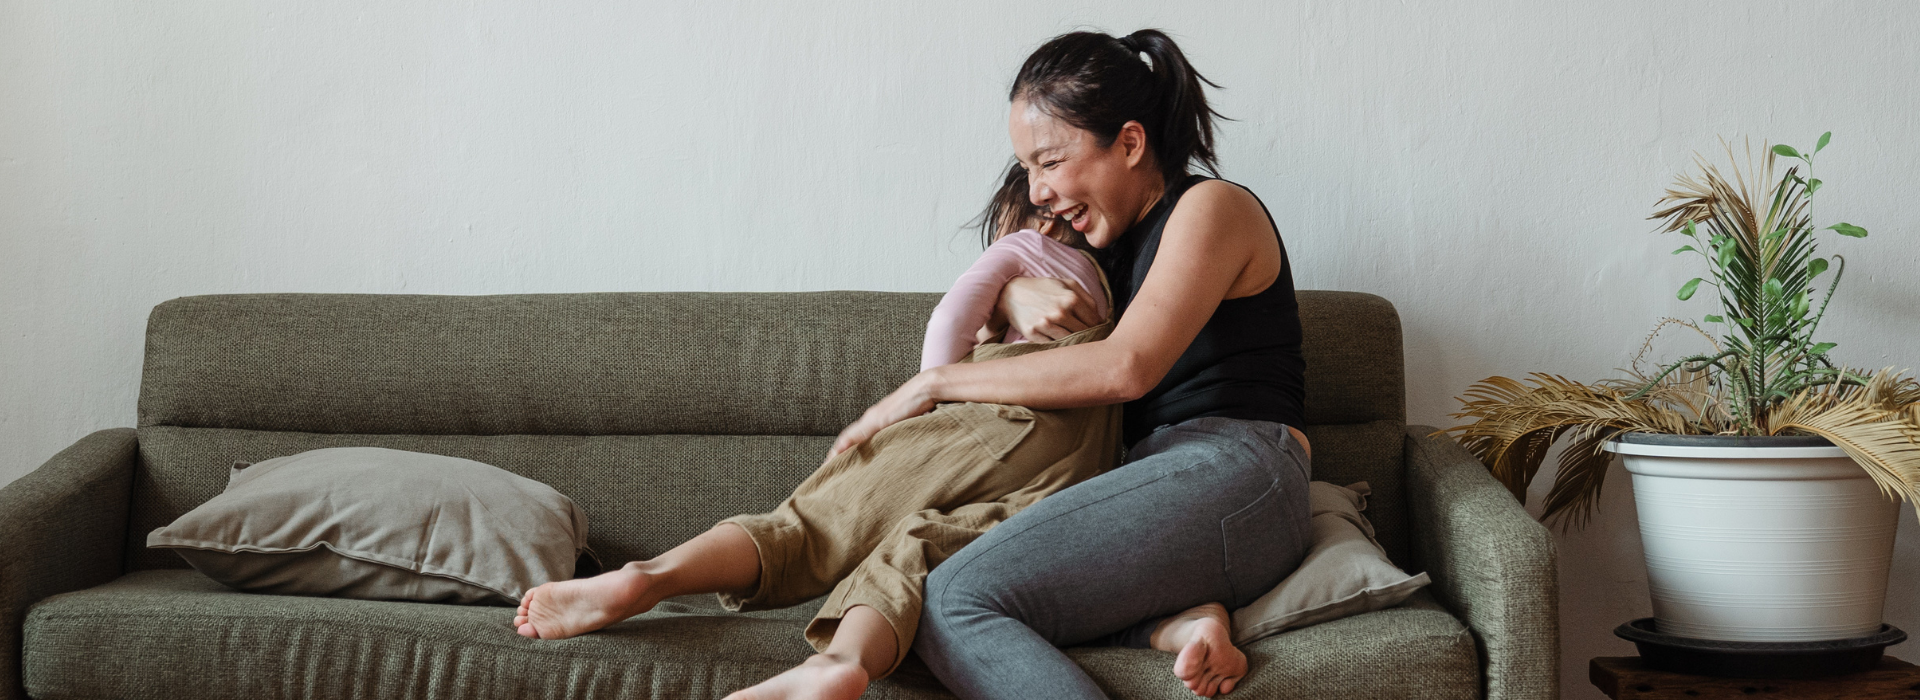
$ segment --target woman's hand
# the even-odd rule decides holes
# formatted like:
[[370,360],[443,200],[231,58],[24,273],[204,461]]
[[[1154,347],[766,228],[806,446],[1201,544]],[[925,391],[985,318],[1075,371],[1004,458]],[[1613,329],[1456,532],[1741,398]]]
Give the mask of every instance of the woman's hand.
[[1054,278],[1015,277],[1003,287],[996,306],[997,316],[1005,317],[1013,328],[1031,341],[1052,341],[1061,339],[1073,333],[1099,324],[1101,320],[1095,309],[1093,300],[1073,281]]
[[940,369],[936,367],[920,373],[864,412],[863,416],[839,434],[828,456],[830,458],[867,441],[883,429],[893,424],[931,411],[935,404],[931,389],[935,373]]

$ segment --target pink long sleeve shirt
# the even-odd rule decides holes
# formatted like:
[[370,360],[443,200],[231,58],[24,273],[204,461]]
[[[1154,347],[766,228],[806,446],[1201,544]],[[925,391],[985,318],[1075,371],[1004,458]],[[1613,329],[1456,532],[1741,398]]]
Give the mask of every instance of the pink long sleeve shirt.
[[[1093,299],[1096,312],[1104,319],[1111,312],[1099,268],[1086,254],[1029,228],[1006,235],[988,247],[979,259],[962,274],[932,312],[923,344],[922,370],[954,363],[967,356],[974,348],[977,333],[990,319],[1001,290],[1013,277],[1051,277],[1075,282]],[[1002,342],[1027,342],[1018,331],[1009,328]]]

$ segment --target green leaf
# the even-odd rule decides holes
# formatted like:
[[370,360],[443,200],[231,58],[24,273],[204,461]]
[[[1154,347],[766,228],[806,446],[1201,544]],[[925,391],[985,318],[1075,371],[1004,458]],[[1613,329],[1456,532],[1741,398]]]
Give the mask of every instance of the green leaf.
[[1724,317],[1717,315],[1705,315],[1704,320],[1709,323],[1724,323],[1725,321]]
[[1768,298],[1778,298],[1785,292],[1781,282],[1777,277],[1766,281],[1763,287],[1764,294]]
[[1809,272],[1809,279],[1819,276],[1829,268],[1829,264],[1826,259],[1815,258],[1809,262],[1808,268]]
[[1796,296],[1793,308],[1793,315],[1797,317],[1804,317],[1810,306],[1810,298],[1808,293],[1804,291]]
[[1689,245],[1688,246],[1684,246],[1672,252],[1672,254],[1677,255],[1682,253],[1696,250],[1693,246]]
[[1814,355],[1823,355],[1837,346],[1837,344],[1828,342],[1829,343],[1821,343],[1817,344],[1811,348],[1810,353]]
[[1702,278],[1694,278],[1688,282],[1678,291],[1678,298],[1683,301],[1688,300],[1694,295],[1699,285],[1702,281]]
[[1742,326],[1749,328],[1753,328],[1754,323],[1751,319],[1740,317],[1735,317],[1734,320]]
[[1865,238],[1868,234],[1866,229],[1843,222],[1828,227],[1826,228],[1833,230],[1842,235],[1858,238]]
[[1800,153],[1792,147],[1784,144],[1773,146],[1772,152],[1778,155],[1786,157],[1798,158],[1802,157]]
[[1815,178],[1808,181],[1805,195],[1810,196],[1819,190],[1823,183],[1820,179]]
[[1737,250],[1737,244],[1730,238],[1723,240],[1717,251],[1717,258],[1720,266],[1723,268],[1729,267]]
[[1816,154],[1827,146],[1830,140],[1831,131],[1823,133],[1819,138],[1816,145],[1815,152]]

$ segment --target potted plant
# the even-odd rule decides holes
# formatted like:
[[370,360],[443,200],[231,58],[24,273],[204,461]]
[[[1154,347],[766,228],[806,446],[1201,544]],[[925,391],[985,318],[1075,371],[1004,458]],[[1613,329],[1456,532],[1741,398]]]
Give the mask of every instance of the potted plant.
[[[1900,498],[1920,505],[1920,382],[1892,369],[1870,372],[1838,365],[1828,355],[1837,346],[1814,337],[1846,267],[1843,257],[1817,255],[1816,236],[1867,237],[1867,230],[1844,222],[1816,229],[1809,209],[1823,182],[1811,176],[1814,156],[1829,144],[1829,131],[1806,153],[1784,144],[1745,153],[1745,167],[1727,144],[1727,172],[1696,155],[1697,174],[1680,176],[1655,207],[1660,231],[1688,239],[1674,254],[1698,255],[1709,271],[1678,288],[1681,301],[1711,288],[1720,308],[1698,322],[1676,319],[1661,320],[1639,354],[1644,357],[1663,330],[1694,330],[1706,350],[1646,372],[1636,356],[1624,376],[1589,384],[1538,372],[1521,381],[1495,376],[1477,383],[1462,395],[1461,425],[1447,429],[1522,501],[1552,446],[1563,446],[1542,519],[1583,527],[1595,508],[1613,452],[1622,455],[1633,482],[1658,633],[1686,638],[1777,643],[1856,639],[1882,632],[1881,615]],[[1800,161],[1777,174],[1778,160]]]

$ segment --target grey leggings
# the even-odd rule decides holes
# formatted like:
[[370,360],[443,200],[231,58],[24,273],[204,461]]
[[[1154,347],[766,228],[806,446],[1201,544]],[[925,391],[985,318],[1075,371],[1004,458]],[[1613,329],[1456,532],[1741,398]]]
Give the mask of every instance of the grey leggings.
[[1233,609],[1249,604],[1298,567],[1311,541],[1306,484],[1311,470],[1303,449],[1280,423],[1222,418],[1200,418],[1161,428],[1133,446],[1123,466],[1048,497],[999,525],[935,569],[926,581],[926,600],[915,650],[947,687],[962,698],[1106,698],[1091,678],[1057,647],[1078,645],[1145,646],[1153,629],[1165,617],[1211,601]]

